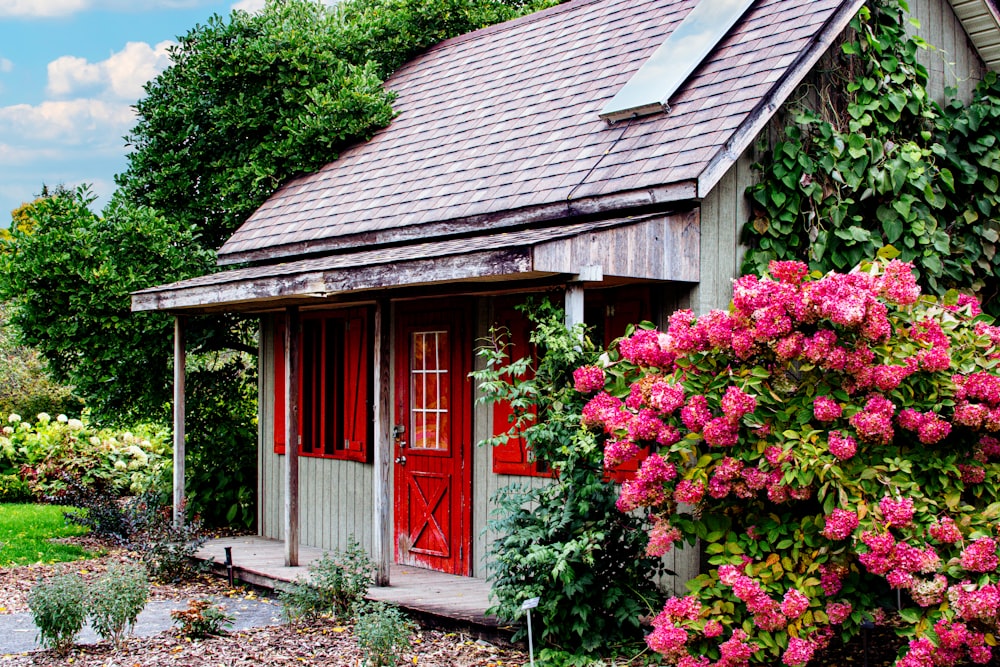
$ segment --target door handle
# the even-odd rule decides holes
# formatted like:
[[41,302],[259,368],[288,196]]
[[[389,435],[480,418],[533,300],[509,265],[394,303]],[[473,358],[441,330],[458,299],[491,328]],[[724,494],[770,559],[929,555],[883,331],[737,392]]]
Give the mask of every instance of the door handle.
[[405,465],[406,461],[406,456],[404,455],[405,456],[396,457],[395,459],[395,463],[401,465]]

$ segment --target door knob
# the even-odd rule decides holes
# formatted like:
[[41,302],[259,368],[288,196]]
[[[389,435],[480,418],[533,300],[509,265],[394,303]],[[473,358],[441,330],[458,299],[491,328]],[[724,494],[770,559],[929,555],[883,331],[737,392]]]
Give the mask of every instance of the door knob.
[[405,465],[406,461],[406,457],[405,456],[395,457],[395,463],[401,465]]

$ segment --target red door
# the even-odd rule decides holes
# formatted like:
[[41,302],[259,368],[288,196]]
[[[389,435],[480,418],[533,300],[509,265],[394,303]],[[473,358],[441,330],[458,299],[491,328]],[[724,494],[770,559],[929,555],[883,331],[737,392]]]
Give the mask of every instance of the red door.
[[396,359],[395,465],[394,469],[396,562],[461,575],[470,575],[471,547],[471,422],[472,394],[469,373],[471,362],[470,328],[467,324],[469,309],[449,303],[421,303],[418,308],[400,308],[398,321]]

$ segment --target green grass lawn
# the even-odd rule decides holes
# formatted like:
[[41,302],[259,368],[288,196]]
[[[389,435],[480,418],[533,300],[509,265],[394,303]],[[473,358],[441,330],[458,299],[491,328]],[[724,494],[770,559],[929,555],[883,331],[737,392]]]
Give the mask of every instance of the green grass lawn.
[[38,563],[49,563],[78,560],[90,557],[91,553],[77,546],[48,542],[52,538],[59,538],[85,534],[89,529],[75,525],[68,525],[63,516],[66,507],[34,504],[0,504],[0,567]]

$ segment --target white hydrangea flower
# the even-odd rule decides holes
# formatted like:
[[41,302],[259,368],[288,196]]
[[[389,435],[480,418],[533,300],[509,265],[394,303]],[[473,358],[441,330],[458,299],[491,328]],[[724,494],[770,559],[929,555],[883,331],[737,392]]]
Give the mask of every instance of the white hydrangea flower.
[[8,421],[15,424],[20,422],[21,420],[21,416],[15,413],[11,413],[8,418]]
[[14,432],[14,428],[10,426],[4,426],[2,430],[5,435],[12,435]]
[[95,436],[91,436],[89,439],[90,444],[96,446],[100,445],[101,441],[99,437]]
[[115,461],[114,466],[116,470],[126,470],[128,467],[127,463],[121,459],[119,459]]
[[84,426],[83,422],[78,419],[69,419],[67,423],[68,427],[72,430],[77,431],[83,430]]
[[48,424],[51,420],[50,414],[43,412],[37,414],[36,421],[42,424]]
[[64,414],[59,414],[57,417],[57,422],[65,424],[68,420],[67,416]]

